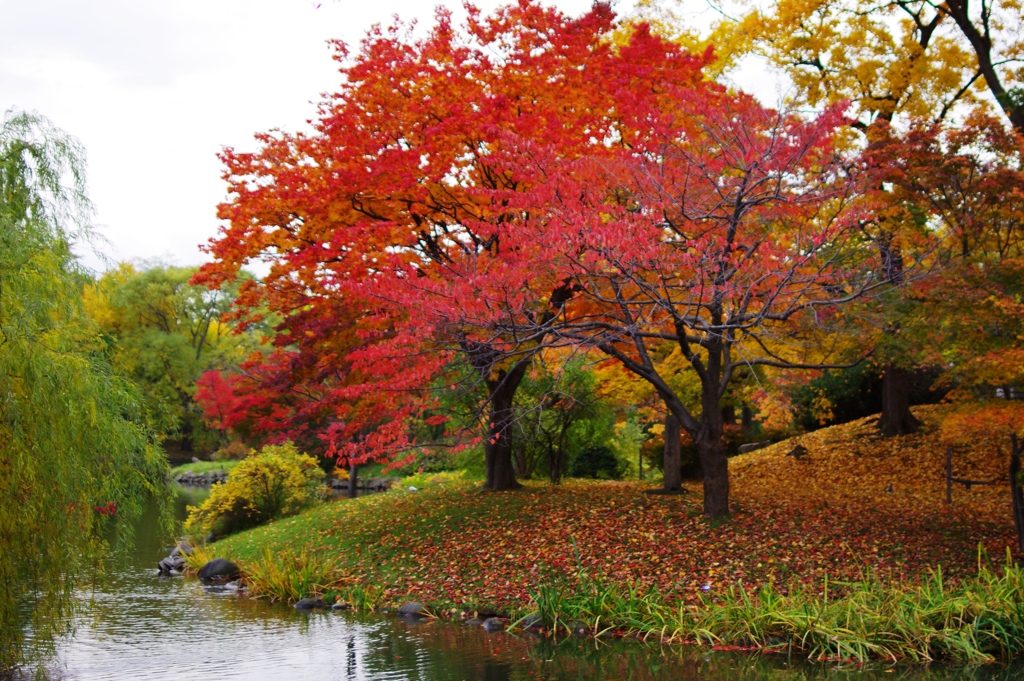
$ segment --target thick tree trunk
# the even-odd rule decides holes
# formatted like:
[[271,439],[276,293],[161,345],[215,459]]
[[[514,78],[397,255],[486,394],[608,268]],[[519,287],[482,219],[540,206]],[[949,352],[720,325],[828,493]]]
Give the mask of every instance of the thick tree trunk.
[[919,420],[914,417],[910,411],[910,375],[907,371],[892,364],[888,364],[884,371],[882,385],[882,411],[879,423],[879,427],[884,437],[910,434],[916,432],[921,425]]
[[729,501],[729,488],[728,458],[723,438],[720,436],[714,439],[706,437],[698,442],[697,447],[704,475],[703,483],[704,491],[704,514],[712,518],[727,516],[730,512]]
[[679,420],[669,411],[665,419],[663,464],[664,478],[664,491],[669,492],[680,491],[682,479],[681,466],[681,430]]
[[513,417],[512,400],[515,388],[507,385],[503,385],[494,391],[491,397],[490,428],[485,444],[485,464],[486,474],[484,488],[497,491],[516,489],[520,486],[515,477],[512,453],[512,435]]
[[719,407],[716,398],[705,396],[702,407],[701,430],[694,438],[703,473],[704,504],[703,509],[705,515],[712,518],[724,517],[730,513],[729,498],[729,476],[727,450],[724,439],[724,430]]
[[348,491],[347,498],[356,498],[357,490],[358,466],[355,464],[351,464],[349,470]]

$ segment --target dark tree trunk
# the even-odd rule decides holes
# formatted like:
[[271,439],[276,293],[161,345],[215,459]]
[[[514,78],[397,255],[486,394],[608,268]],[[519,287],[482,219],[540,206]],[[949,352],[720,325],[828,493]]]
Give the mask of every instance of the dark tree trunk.
[[712,518],[724,517],[730,513],[729,498],[729,476],[727,450],[724,439],[724,430],[717,398],[705,395],[702,406],[701,429],[694,438],[703,473],[704,504],[703,509],[705,515]]
[[187,428],[183,431],[179,441],[179,447],[181,451],[190,453],[194,451],[194,448],[191,430]]
[[1015,434],[1011,438],[1012,446],[1010,468],[1010,481],[1012,500],[1012,508],[1018,540],[1018,552],[1024,556],[1024,491],[1021,487],[1019,479],[1021,468],[1021,448]]
[[513,448],[513,458],[515,473],[517,477],[528,478],[531,472],[527,463],[525,450],[521,447],[519,448]]
[[485,464],[486,474],[484,488],[497,491],[516,489],[520,486],[515,477],[512,452],[513,412],[513,396],[519,381],[516,381],[514,387],[505,382],[492,391],[491,399],[490,422],[488,436],[485,442]]
[[741,418],[742,428],[745,434],[749,436],[751,435],[753,430],[752,423],[752,412],[749,406],[745,404],[742,408],[741,413]]
[[564,455],[561,449],[555,448],[549,449],[549,480],[551,484],[559,484],[564,473]]
[[703,470],[704,504],[703,508],[704,514],[712,518],[727,516],[730,512],[729,501],[729,488],[728,459],[724,442],[720,435],[716,438],[706,437],[696,444]]
[[356,498],[357,492],[357,488],[358,466],[355,464],[350,464],[348,487],[348,498]]
[[910,434],[916,432],[922,423],[910,413],[910,374],[905,370],[890,363],[884,370],[882,385],[882,411],[879,423],[879,427],[884,437]]
[[669,492],[677,491],[681,489],[682,476],[681,471],[681,430],[679,420],[669,411],[665,419],[663,464],[664,478],[664,491]]
[[735,414],[735,409],[733,405],[726,405],[721,408],[721,414],[723,423],[731,425],[734,424],[736,419]]
[[500,355],[485,344],[474,344],[467,341],[464,346],[474,367],[479,371],[488,389],[489,417],[488,432],[484,443],[485,465],[485,489],[500,491],[521,487],[516,480],[512,445],[514,417],[513,406],[514,395],[520,384],[531,361],[530,357],[520,359],[510,370],[498,369],[495,365]]

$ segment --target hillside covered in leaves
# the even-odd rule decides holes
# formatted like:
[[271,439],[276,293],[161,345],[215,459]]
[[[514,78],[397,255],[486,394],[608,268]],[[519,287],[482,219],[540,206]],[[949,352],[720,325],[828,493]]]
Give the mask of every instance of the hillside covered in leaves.
[[[794,580],[818,588],[826,574],[833,583],[875,573],[884,579],[916,581],[937,567],[954,579],[977,570],[979,543],[995,565],[1001,564],[1014,536],[1006,479],[1008,452],[1004,443],[978,441],[972,449],[955,451],[954,476],[978,480],[1003,479],[994,486],[955,487],[952,505],[945,504],[945,448],[936,430],[940,407],[915,410],[926,425],[920,434],[893,439],[876,439],[871,418],[825,429],[731,459],[736,506],[731,518],[715,522],[702,515],[699,485],[690,481],[683,495],[644,494],[650,486],[636,482],[568,482],[557,487],[530,483],[521,491],[496,495],[479,491],[474,484],[454,477],[417,492],[400,491],[329,505],[223,540],[217,553],[252,562],[267,548],[274,552],[305,549],[336,561],[347,582],[386,587],[386,601],[409,597],[454,607],[467,604],[524,605],[537,585],[571,575],[581,566],[593,575],[686,600],[739,583],[749,587],[773,582],[783,590]],[[801,458],[786,456],[798,443],[808,450]]]

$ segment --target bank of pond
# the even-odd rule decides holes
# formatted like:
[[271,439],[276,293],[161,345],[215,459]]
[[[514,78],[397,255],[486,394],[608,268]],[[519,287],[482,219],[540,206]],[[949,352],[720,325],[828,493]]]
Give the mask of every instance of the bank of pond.
[[[490,632],[478,624],[426,617],[405,617],[393,609],[387,614],[345,609],[297,610],[293,604],[240,596],[238,583],[206,584],[192,576],[159,577],[154,564],[168,552],[155,507],[141,520],[131,554],[120,556],[94,588],[79,595],[88,602],[76,622],[76,634],[65,642],[50,670],[52,677],[89,681],[166,679],[169,675],[192,679],[390,679],[523,681],[543,678],[551,681],[631,679],[637,681],[679,679],[723,681],[727,679],[774,680],[874,679],[1006,681],[1024,676],[1024,669],[1011,664],[962,665],[811,662],[791,651],[767,655],[695,646],[592,637],[539,635],[513,630]],[[206,490],[184,490],[177,500],[179,518],[186,503],[198,502]]]
[[[753,589],[738,583],[699,591],[694,599],[667,598],[655,588],[644,589],[614,582],[585,568],[571,536],[577,564],[561,574],[523,575],[532,582],[527,599],[493,601],[468,591],[460,602],[442,598],[419,598],[431,589],[399,580],[369,580],[342,566],[329,550],[310,548],[311,540],[324,531],[324,522],[314,514],[284,520],[219,542],[188,549],[190,568],[208,583],[232,582],[251,600],[262,600],[316,613],[398,616],[411,626],[444,622],[487,632],[552,641],[568,639],[604,646],[611,641],[675,647],[699,646],[704,652],[728,650],[838,665],[925,664],[938,661],[963,665],[1010,662],[1024,652],[1024,572],[1007,557],[1005,563],[994,563],[980,553],[977,572],[949,581],[939,569],[914,582],[896,582],[870,574],[855,582],[829,581],[827,574],[819,585],[767,583]],[[405,503],[440,507],[456,514],[452,498],[466,496],[489,499],[458,483],[416,493],[396,490],[386,497],[334,504],[316,511],[320,516],[331,511],[355,513],[380,521]],[[426,540],[424,528],[437,529],[428,522],[420,531],[419,547]]]

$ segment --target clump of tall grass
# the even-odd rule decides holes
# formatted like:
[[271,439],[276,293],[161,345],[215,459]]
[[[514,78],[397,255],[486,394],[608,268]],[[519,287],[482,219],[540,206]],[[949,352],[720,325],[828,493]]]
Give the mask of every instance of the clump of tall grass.
[[[740,585],[717,594],[702,594],[694,605],[667,602],[655,591],[640,592],[632,588],[607,584],[578,569],[574,581],[539,587],[530,596],[544,620],[558,632],[570,620],[584,621],[595,633],[611,629],[624,633],[717,645],[736,645],[801,652],[812,659],[855,660],[880,659],[926,661],[945,658],[969,663],[1008,659],[1024,654],[1024,570],[1007,557],[1007,564],[999,571],[981,564],[975,576],[949,584],[938,569],[919,585],[893,584],[871,575],[853,583],[825,583],[820,594],[794,583],[785,594],[771,584],[751,592]],[[840,598],[828,593],[835,586],[842,588]]]
[[[213,551],[207,549],[206,544],[189,545],[191,549],[190,553],[182,552],[182,556],[185,561],[184,574],[192,575],[196,575],[205,564],[216,557]],[[179,543],[179,549],[182,544]]]
[[348,605],[354,610],[359,611],[371,611],[376,610],[383,600],[385,593],[385,587],[359,584],[343,587],[337,590],[337,594],[339,601]]
[[276,601],[290,601],[324,594],[327,590],[335,590],[344,585],[346,580],[336,563],[319,552],[309,552],[304,546],[298,553],[288,549],[275,553],[266,547],[259,559],[241,566],[243,578],[251,596]]

